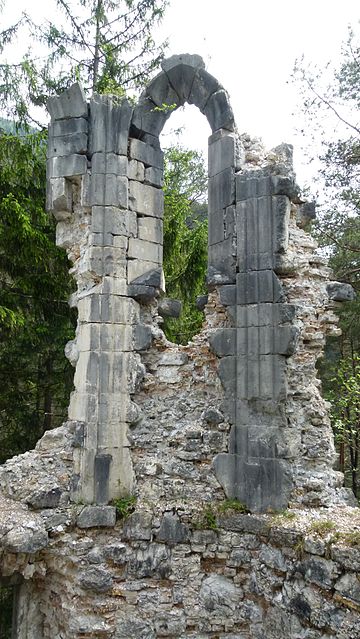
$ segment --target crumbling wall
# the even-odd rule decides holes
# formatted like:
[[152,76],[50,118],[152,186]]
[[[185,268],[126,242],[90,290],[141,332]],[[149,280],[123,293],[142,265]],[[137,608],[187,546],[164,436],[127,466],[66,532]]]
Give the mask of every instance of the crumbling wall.
[[[344,488],[342,474],[333,470],[335,456],[331,428],[315,367],[328,335],[338,332],[334,306],[353,294],[350,287],[329,281],[332,275],[303,227],[314,210],[300,199],[292,167],[291,147],[283,145],[267,154],[259,143],[238,135],[227,94],[197,56],[182,55],[168,59],[134,108],[126,101],[96,95],[88,105],[79,84],[49,102],[48,205],[57,219],[57,242],[67,250],[78,289],[70,302],[79,309],[76,338],[65,347],[67,355],[76,368],[68,421],[60,428],[46,433],[34,450],[9,461],[0,468],[0,486],[5,502],[1,531],[1,575],[21,575],[17,635],[22,639],[114,638],[201,637],[306,639],[360,638],[360,594],[356,575],[359,565],[359,516],[351,492]],[[165,287],[162,270],[163,160],[158,135],[173,109],[185,102],[195,103],[209,120],[209,293],[202,330],[186,347],[168,343],[161,329],[159,306]]]

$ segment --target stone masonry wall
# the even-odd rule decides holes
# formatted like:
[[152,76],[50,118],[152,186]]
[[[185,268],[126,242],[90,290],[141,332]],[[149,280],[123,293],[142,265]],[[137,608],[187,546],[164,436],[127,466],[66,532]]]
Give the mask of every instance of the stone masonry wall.
[[[13,634],[20,639],[60,639],[100,637],[111,639],[202,638],[253,639],[360,639],[360,519],[352,493],[343,487],[343,475],[333,469],[335,455],[327,403],[323,400],[315,366],[328,335],[338,333],[335,307],[353,294],[349,286],[331,281],[331,273],[304,227],[315,211],[301,200],[292,169],[291,148],[284,144],[267,154],[259,142],[238,135],[226,90],[205,70],[201,58],[186,54],[164,61],[162,71],[149,85],[134,108],[126,101],[96,95],[88,105],[79,84],[49,102],[48,205],[57,219],[57,242],[67,250],[78,289],[70,302],[79,309],[76,338],[66,346],[66,354],[76,368],[68,421],[60,428],[46,433],[34,450],[7,461],[0,469],[0,574],[17,582],[17,626]],[[158,138],[165,121],[183,102],[195,103],[209,121],[209,292],[202,331],[186,346],[172,345],[162,333],[159,309],[166,285],[162,274],[163,160]]]

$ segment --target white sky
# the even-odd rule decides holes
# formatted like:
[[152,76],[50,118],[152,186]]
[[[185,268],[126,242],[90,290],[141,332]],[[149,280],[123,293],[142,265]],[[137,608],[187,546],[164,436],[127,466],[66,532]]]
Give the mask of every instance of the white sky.
[[[295,145],[295,163],[300,179],[306,179],[308,175],[300,148],[301,141],[295,137],[296,122],[293,114],[299,101],[294,85],[289,82],[295,59],[304,54],[307,61],[320,65],[338,58],[342,42],[347,39],[347,25],[355,25],[360,19],[360,0],[303,0],[299,2],[284,0],[171,0],[160,28],[155,31],[159,40],[167,37],[169,41],[168,55],[187,52],[200,54],[204,60],[208,71],[215,76],[229,93],[239,131],[263,138],[266,146],[270,148],[284,141]],[[186,133],[183,137],[183,142],[190,147],[205,149],[210,130],[206,120],[194,107],[186,107],[184,113],[174,113],[169,121],[169,129],[186,123]],[[35,19],[41,21],[50,5],[44,5],[38,0],[5,0],[5,8],[0,28],[13,22],[23,9]]]
[[[293,84],[289,82],[295,60],[304,54],[307,61],[321,66],[338,58],[342,42],[346,40],[348,26],[357,24],[360,19],[360,4],[358,0],[274,0],[172,0],[163,20],[161,35],[169,37],[169,54],[188,52],[200,54],[204,60],[208,71],[215,76],[229,93],[232,106],[239,131],[262,138],[268,149],[285,141],[294,144],[295,167],[301,180],[309,179],[309,173],[300,148],[301,140],[295,136],[296,122],[293,113],[300,101]],[[203,148],[210,130],[204,117],[194,113],[197,109],[186,107],[185,114],[188,109],[186,144]],[[178,112],[169,119],[170,126],[179,126],[177,116]]]

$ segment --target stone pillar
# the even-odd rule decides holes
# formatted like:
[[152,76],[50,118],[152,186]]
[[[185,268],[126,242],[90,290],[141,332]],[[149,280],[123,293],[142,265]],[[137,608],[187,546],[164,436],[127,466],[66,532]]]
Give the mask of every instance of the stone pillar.
[[227,395],[227,408],[232,424],[228,453],[219,454],[214,461],[216,474],[227,495],[243,502],[253,511],[263,511],[269,508],[280,509],[287,506],[292,485],[285,444],[286,423],[285,408],[287,390],[285,370],[286,358],[293,352],[297,331],[290,323],[294,315],[294,306],[286,305],[281,283],[276,274],[277,256],[285,251],[288,239],[287,227],[290,210],[290,199],[284,192],[284,181],[261,171],[241,171],[236,177],[236,232],[237,240],[236,263],[236,283],[220,287],[220,298],[228,307],[233,320],[233,327],[219,331],[211,338],[212,347],[220,357],[219,373]]

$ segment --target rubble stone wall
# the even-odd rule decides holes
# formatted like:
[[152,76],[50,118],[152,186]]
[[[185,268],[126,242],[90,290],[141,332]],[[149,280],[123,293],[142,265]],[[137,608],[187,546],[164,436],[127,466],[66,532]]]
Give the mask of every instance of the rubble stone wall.
[[[200,57],[186,54],[164,61],[162,71],[147,87],[136,106],[108,96],[94,96],[88,104],[79,84],[49,101],[48,206],[57,219],[57,243],[67,250],[78,289],[70,302],[79,309],[76,338],[66,346],[66,354],[76,368],[68,420],[62,427],[46,433],[34,450],[7,461],[0,469],[0,575],[18,581],[16,636],[22,639],[65,639],[85,637],[152,639],[156,637],[252,639],[340,639],[360,637],[360,593],[357,575],[360,563],[360,518],[350,491],[343,487],[343,475],[333,469],[335,455],[327,403],[323,400],[315,366],[328,335],[338,333],[335,307],[353,294],[350,287],[331,280],[331,273],[304,227],[315,211],[300,198],[292,166],[291,148],[285,144],[266,154],[260,144],[238,134],[227,93],[206,70]],[[158,135],[173,110],[186,102],[197,105],[213,129],[209,141],[209,292],[202,331],[186,346],[172,345],[162,333],[160,310],[166,286],[162,272],[163,158]]]

